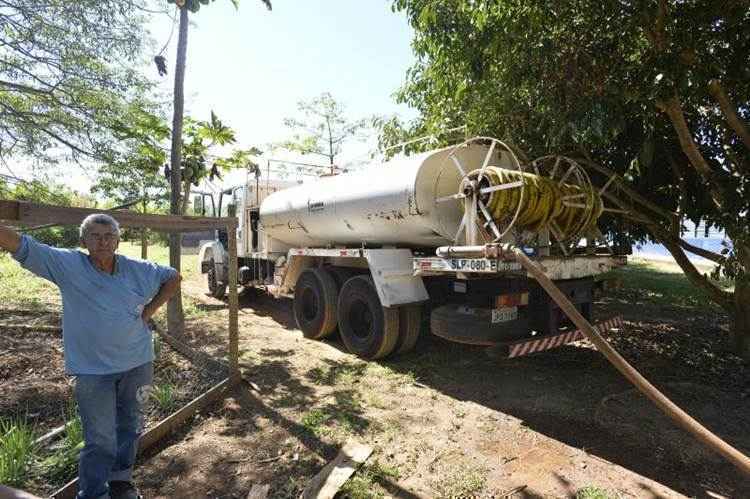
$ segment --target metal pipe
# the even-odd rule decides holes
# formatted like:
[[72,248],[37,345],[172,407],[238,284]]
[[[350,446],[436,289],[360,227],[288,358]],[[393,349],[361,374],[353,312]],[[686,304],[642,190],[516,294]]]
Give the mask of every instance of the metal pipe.
[[[453,257],[468,258],[504,258],[509,254],[507,248],[500,244],[489,244],[473,246],[446,246],[438,247],[436,251],[436,255],[443,258]],[[510,254],[512,259],[512,252]]]

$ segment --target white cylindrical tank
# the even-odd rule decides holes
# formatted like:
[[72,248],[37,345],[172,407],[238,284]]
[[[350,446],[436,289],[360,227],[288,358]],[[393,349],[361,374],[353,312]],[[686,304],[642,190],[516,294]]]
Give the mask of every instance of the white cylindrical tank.
[[[452,243],[463,213],[460,202],[453,200],[437,203],[436,199],[457,193],[462,176],[449,156],[454,147],[432,151],[368,167],[360,171],[324,178],[270,194],[260,205],[260,221],[266,236],[279,241],[290,247],[306,247],[390,245],[404,247],[434,247]],[[481,166],[489,147],[474,143],[455,150],[455,154],[466,173]],[[496,152],[489,165],[504,166],[512,164],[504,151],[501,155]]]

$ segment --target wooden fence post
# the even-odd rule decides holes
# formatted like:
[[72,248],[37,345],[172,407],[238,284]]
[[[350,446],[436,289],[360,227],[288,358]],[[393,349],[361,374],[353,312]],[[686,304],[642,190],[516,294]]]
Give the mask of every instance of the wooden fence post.
[[235,218],[234,221],[227,224],[227,232],[229,256],[229,280],[228,284],[229,290],[229,353],[230,377],[234,382],[240,377],[239,362],[238,337],[238,298],[237,287],[238,283],[237,274],[238,270],[237,251],[237,223]]

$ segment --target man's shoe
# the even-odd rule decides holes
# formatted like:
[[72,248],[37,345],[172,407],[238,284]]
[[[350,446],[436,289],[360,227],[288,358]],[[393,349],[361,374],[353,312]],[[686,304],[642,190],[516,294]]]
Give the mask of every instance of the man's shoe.
[[137,489],[133,483],[128,481],[109,481],[110,495],[110,499],[143,499],[143,497],[139,494]]

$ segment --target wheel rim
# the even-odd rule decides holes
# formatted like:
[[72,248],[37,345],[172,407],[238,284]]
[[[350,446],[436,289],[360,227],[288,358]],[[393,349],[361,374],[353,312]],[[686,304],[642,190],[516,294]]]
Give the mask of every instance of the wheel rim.
[[360,339],[366,339],[371,335],[373,320],[372,313],[367,303],[361,300],[355,300],[350,307],[348,319],[352,329],[353,334]]
[[311,288],[308,287],[304,289],[302,296],[302,314],[305,321],[312,321],[316,316],[318,312],[319,308],[318,298]]

